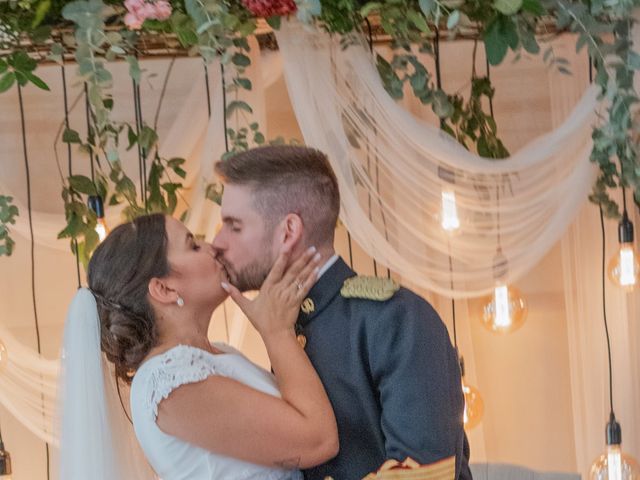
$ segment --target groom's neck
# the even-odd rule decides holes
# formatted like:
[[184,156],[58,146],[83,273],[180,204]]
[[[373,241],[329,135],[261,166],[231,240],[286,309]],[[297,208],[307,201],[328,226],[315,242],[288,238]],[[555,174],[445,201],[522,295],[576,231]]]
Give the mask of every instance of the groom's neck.
[[335,255],[335,251],[333,247],[328,247],[324,249],[319,249],[319,251],[321,255],[321,257],[318,263],[321,267]]

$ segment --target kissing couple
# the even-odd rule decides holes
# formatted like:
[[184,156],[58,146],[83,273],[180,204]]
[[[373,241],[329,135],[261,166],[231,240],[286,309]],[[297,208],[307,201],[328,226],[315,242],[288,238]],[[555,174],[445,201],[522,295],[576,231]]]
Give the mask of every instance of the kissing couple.
[[[311,479],[359,480],[391,459],[402,461],[409,457],[422,465],[452,458],[456,479],[470,480],[468,441],[463,429],[464,402],[457,354],[437,313],[423,298],[386,278],[360,277],[334,252],[334,234],[340,208],[339,184],[326,156],[313,148],[295,146],[271,146],[245,151],[215,165],[223,184],[222,227],[211,244],[197,240],[180,221],[161,214],[145,215],[114,229],[95,251],[88,266],[88,288],[80,289],[72,301],[66,321],[62,363],[61,478],[76,480],[136,480],[144,478],[214,480],[270,480]],[[230,295],[262,336],[273,371],[263,370],[227,344],[210,342],[207,335],[213,312]],[[242,292],[260,290],[252,301]]]

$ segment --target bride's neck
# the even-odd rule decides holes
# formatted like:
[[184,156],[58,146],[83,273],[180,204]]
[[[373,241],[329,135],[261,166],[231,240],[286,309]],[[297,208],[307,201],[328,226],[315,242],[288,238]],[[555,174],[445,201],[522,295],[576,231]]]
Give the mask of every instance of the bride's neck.
[[210,317],[204,317],[200,319],[188,318],[167,320],[159,321],[157,325],[158,329],[158,346],[171,346],[180,344],[184,344],[206,349],[210,349],[210,345],[208,337],[208,333]]

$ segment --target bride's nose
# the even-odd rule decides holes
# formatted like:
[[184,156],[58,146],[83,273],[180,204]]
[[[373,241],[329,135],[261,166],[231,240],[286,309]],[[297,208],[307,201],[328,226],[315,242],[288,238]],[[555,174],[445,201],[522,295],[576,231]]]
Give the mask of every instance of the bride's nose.
[[219,254],[219,250],[214,247],[213,244],[214,243],[205,243],[206,247],[209,251],[211,255],[215,258],[217,258]]

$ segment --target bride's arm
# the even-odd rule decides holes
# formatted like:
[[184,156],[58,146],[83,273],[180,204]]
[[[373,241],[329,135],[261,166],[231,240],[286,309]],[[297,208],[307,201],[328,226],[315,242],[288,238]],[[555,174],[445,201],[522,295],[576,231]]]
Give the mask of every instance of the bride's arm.
[[[315,280],[316,270],[312,252],[308,252],[285,271],[286,255],[281,255],[265,283],[258,298],[251,303],[232,288],[232,296],[249,316],[262,336],[283,398],[273,397],[231,379],[212,375],[202,382],[184,385],[173,391],[159,406],[157,424],[164,432],[216,453],[267,466],[285,468],[306,468],[323,463],[335,456],[338,450],[337,426],[331,406],[322,384],[304,351],[296,339],[293,327],[300,303]],[[295,288],[295,281],[301,281],[303,288]]]

